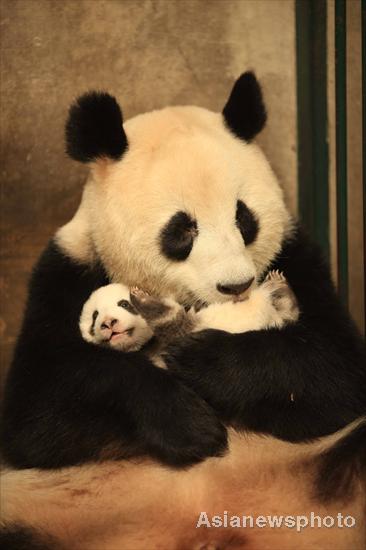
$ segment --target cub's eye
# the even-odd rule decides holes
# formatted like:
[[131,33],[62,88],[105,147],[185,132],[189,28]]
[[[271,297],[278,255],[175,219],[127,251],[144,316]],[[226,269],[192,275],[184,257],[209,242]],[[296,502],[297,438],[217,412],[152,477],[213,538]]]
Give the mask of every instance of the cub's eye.
[[198,234],[197,222],[186,213],[182,211],[179,211],[172,217],[163,229],[160,236],[161,249],[164,255],[168,258],[175,261],[184,261],[189,255],[193,246],[194,239]]
[[97,318],[99,313],[98,312],[96,309],[93,313],[92,317],[92,321],[95,322]]
[[236,219],[236,224],[241,234],[244,241],[245,245],[249,245],[255,240],[259,230],[259,224],[253,212],[246,206],[244,202],[237,200]]
[[127,310],[130,313],[136,315],[138,315],[138,312],[130,302],[124,299],[122,300],[120,300],[117,304],[118,306],[123,308]]

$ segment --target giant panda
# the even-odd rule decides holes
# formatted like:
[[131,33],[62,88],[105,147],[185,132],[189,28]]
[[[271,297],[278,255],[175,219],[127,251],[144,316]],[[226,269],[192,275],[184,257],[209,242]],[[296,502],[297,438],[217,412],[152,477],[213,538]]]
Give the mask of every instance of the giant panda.
[[[1,432],[3,460],[6,466],[2,481],[3,548],[43,548],[139,550],[224,549],[362,548],[365,540],[366,388],[365,352],[360,336],[336,296],[326,261],[288,212],[279,183],[254,139],[266,123],[266,112],[259,83],[252,72],[246,72],[235,83],[223,110],[217,113],[193,106],[170,107],[144,114],[124,122],[118,102],[105,92],[90,92],[79,98],[70,109],[66,130],[67,151],[71,158],[90,165],[90,174],[76,215],[54,235],[33,271],[23,325],[5,387]],[[158,369],[141,351],[126,353],[85,343],[78,330],[78,318],[83,304],[94,289],[110,283],[135,285],[158,297],[171,296],[183,305],[228,304],[264,277],[270,268],[284,272],[301,308],[299,320],[282,327],[236,334],[210,329],[188,336],[165,354],[167,369]],[[335,516],[340,513],[356,519],[352,528],[274,529],[261,525],[247,529],[196,523],[203,511],[209,517],[228,514],[262,516],[273,514]]]

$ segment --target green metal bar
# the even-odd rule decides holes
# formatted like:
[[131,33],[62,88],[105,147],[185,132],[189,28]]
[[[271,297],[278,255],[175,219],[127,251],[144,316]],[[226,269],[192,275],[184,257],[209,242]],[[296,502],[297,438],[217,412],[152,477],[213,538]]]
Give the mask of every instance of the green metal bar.
[[321,246],[325,254],[329,257],[329,189],[328,174],[327,107],[327,7],[326,0],[296,0],[296,43],[297,65],[297,102],[298,166],[298,202],[300,218],[303,224],[310,234]]
[[338,268],[338,287],[339,293],[344,303],[348,305],[348,236],[347,213],[347,82],[346,59],[346,0],[335,0],[335,80],[336,102],[336,172],[337,206],[337,246]]
[[364,325],[364,332],[366,336],[366,168],[365,164],[366,158],[366,0],[362,0],[361,6],[362,16],[362,160],[363,182],[363,240],[364,246],[363,251],[364,273],[364,314],[365,318]]

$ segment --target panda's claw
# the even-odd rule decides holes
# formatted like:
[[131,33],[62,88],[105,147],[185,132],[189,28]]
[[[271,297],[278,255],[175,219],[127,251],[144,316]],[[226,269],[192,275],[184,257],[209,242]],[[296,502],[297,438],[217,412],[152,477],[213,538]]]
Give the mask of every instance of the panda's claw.
[[286,278],[282,272],[277,269],[276,270],[272,270],[268,272],[267,276],[265,278],[264,282],[273,281],[281,282],[285,283],[287,282]]
[[144,301],[149,299],[150,297],[149,293],[136,286],[130,288],[130,297],[132,301],[132,297],[139,301],[144,302]]
[[153,328],[154,324],[170,312],[172,307],[168,300],[163,300],[155,297],[142,290],[137,287],[133,287],[130,291],[130,300],[132,304],[141,316],[146,320],[149,325]]
[[[276,313],[279,317],[282,324],[289,321],[296,321],[299,316],[299,309],[296,297],[283,273],[277,269],[269,272],[261,286],[265,292],[269,292],[269,298]],[[276,322],[278,325],[278,317]]]

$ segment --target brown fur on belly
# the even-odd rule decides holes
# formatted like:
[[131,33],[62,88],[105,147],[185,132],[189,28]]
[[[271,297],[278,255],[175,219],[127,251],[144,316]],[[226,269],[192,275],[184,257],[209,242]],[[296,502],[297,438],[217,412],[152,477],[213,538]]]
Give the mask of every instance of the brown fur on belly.
[[[233,550],[241,548],[251,550],[308,550],[312,548],[342,550],[363,550],[365,537],[365,492],[360,480],[356,481],[352,498],[345,502],[337,499],[324,503],[314,497],[315,467],[318,455],[336,440],[337,434],[310,445],[284,443],[273,438],[249,434],[243,437],[231,431],[229,454],[222,458],[212,458],[197,466],[181,471],[165,468],[149,460],[102,463],[69,468],[55,472],[30,470],[5,472],[2,482],[2,516],[4,522],[22,523],[47,532],[57,540],[60,548],[71,550]],[[195,528],[201,511],[207,512],[208,516],[223,515],[225,510],[231,515],[309,515],[311,511],[320,516],[353,515],[356,519],[356,527],[348,529],[307,528],[298,533],[293,529],[245,528]]]

